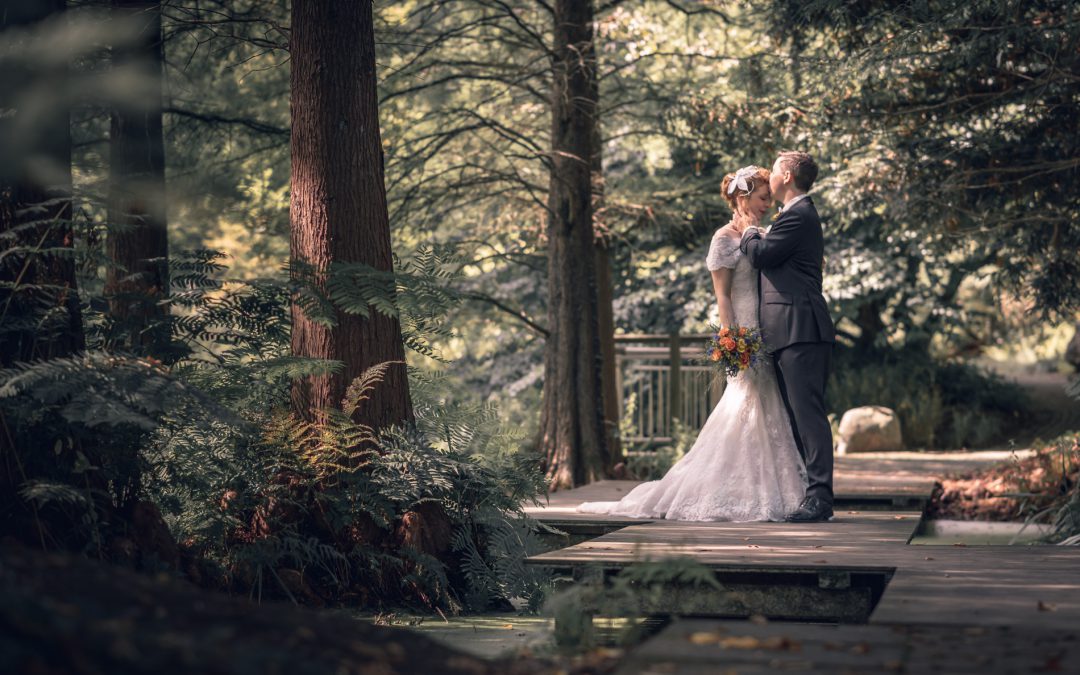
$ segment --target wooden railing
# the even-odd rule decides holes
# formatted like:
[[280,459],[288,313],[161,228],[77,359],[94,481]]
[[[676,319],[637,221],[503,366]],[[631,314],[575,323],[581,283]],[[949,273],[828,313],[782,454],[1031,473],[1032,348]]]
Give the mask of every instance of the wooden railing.
[[629,417],[630,426],[622,440],[629,443],[666,442],[672,440],[674,418],[690,428],[699,429],[723,393],[724,379],[714,374],[714,369],[702,361],[702,353],[707,334],[669,335],[624,334],[615,336],[616,350],[616,389],[618,393],[620,420]]

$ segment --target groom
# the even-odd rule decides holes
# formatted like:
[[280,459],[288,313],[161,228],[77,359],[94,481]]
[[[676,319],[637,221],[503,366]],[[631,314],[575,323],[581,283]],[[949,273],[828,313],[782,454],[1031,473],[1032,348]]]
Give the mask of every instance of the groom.
[[740,246],[754,267],[760,270],[759,322],[766,345],[773,353],[779,388],[792,424],[796,444],[805,462],[808,478],[807,494],[799,507],[787,516],[787,522],[823,522],[833,517],[833,449],[831,428],[826,414],[824,396],[835,333],[822,293],[823,235],[819,217],[812,200],[807,194],[818,174],[818,166],[807,153],[783,151],[775,161],[770,178],[771,196],[782,204],[778,217],[766,237],[755,227],[745,229]]

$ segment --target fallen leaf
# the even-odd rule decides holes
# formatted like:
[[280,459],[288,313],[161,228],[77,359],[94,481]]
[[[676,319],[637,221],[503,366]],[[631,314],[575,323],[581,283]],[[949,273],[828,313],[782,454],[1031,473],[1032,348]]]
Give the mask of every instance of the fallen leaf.
[[749,544],[747,546],[748,548],[752,548],[756,549],[761,547],[759,545]]
[[853,654],[860,654],[858,655],[866,654],[870,652],[870,648],[869,644],[863,642],[855,645],[851,647],[848,651]]
[[816,561],[812,561],[812,563],[817,564],[827,564],[828,561],[826,560],[814,560]]
[[769,623],[768,618],[762,615],[758,614],[754,614],[747,619],[752,623],[758,625],[764,625]]
[[933,557],[928,556],[924,558],[924,560],[931,561],[935,560],[934,559]]
[[761,642],[758,638],[751,636],[732,636],[720,640],[719,643],[724,649],[755,649],[759,648]]
[[908,517],[906,516],[901,515],[897,515],[893,517],[896,520],[902,520]]
[[724,649],[744,649],[748,650],[761,649],[779,651],[801,651],[801,644],[785,636],[774,636],[762,639],[751,636],[732,636],[721,640],[719,644]]
[[1038,600],[1037,607],[1038,611],[1049,612],[1057,611],[1057,605],[1053,603],[1048,603]]
[[501,627],[504,629],[513,629],[513,624],[505,624]]
[[1062,672],[1064,669],[1062,663],[1062,656],[1060,654],[1049,658],[1039,670],[1043,672]]
[[690,634],[688,639],[692,644],[699,645],[705,645],[716,644],[720,642],[721,638],[717,633],[711,632],[697,632]]

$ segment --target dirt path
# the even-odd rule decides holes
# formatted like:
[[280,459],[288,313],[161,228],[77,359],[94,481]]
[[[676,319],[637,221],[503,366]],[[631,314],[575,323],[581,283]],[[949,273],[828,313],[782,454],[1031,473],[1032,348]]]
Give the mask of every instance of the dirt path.
[[1072,376],[1061,373],[1034,373],[1023,371],[1019,372],[1000,372],[1002,376],[1023,388],[1029,395],[1036,413],[1025,427],[1025,432],[1014,439],[1017,446],[1023,448],[1029,447],[1037,440],[1049,440],[1069,431],[1080,431],[1080,403],[1066,395],[1066,389]]

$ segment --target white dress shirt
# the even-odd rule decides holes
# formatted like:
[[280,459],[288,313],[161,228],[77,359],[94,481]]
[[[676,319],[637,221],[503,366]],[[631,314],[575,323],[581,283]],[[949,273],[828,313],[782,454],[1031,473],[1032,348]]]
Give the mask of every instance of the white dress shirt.
[[790,200],[785,204],[780,207],[779,212],[782,213],[798,202],[804,199],[809,197],[809,195],[804,193],[795,197]]

